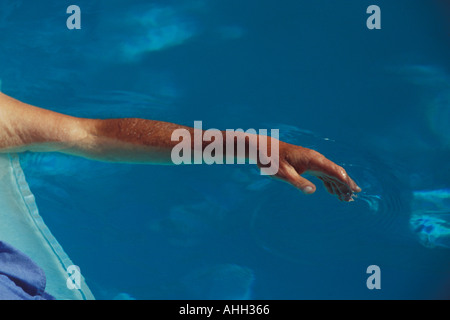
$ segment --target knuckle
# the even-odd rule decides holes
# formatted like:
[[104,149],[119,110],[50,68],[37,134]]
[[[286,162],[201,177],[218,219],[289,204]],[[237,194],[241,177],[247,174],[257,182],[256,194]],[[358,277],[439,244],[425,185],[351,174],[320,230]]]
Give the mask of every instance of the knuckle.
[[311,149],[307,149],[307,153],[309,157],[314,158],[323,158],[324,156],[320,153],[316,151]]
[[322,154],[314,150],[310,149],[308,149],[306,153],[307,157],[309,163],[321,163],[325,161],[326,159]]
[[348,175],[345,169],[342,167],[338,165],[335,165],[335,170],[337,177],[343,180],[343,181],[347,181],[348,177]]
[[344,168],[343,168],[339,166],[338,167],[338,171],[341,176],[346,179],[347,178],[347,174]]

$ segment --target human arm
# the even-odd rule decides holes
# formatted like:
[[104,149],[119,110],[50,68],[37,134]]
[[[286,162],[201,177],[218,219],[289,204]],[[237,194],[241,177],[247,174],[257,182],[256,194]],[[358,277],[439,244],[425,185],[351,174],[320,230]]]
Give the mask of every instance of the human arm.
[[[171,153],[178,141],[172,140],[172,133],[178,129],[183,129],[193,136],[197,129],[168,122],[134,118],[110,119],[88,119],[69,116],[23,103],[6,95],[0,93],[0,152],[21,152],[25,151],[42,152],[60,152],[102,161],[160,164],[172,164]],[[277,160],[279,167],[275,177],[291,184],[306,194],[313,193],[316,189],[315,185],[300,175],[307,173],[315,176],[323,182],[326,189],[343,201],[351,201],[353,195],[361,190],[349,176],[344,169],[313,150],[279,141],[279,151]],[[241,139],[245,140],[246,148],[253,146],[245,135],[238,135],[236,143]],[[206,148],[210,142],[202,140],[201,149]],[[260,167],[263,167],[258,159],[254,159]],[[267,137],[269,142],[275,138]],[[257,144],[255,148],[260,148],[261,144]],[[255,140],[259,142],[260,136]],[[222,145],[227,145],[225,140]],[[226,139],[225,133],[222,139]]]

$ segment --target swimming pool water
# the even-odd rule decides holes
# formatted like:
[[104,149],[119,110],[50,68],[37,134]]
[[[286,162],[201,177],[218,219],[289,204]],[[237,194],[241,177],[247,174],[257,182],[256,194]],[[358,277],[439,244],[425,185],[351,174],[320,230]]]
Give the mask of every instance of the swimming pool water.
[[[192,126],[195,120],[202,120],[204,128],[278,128],[281,140],[313,148],[343,166],[364,190],[354,203],[341,203],[327,194],[317,180],[318,191],[306,197],[288,185],[259,175],[255,167],[247,165],[226,165],[156,166],[102,163],[55,153],[20,155],[21,163],[44,221],[82,273],[97,299],[441,299],[450,297],[450,227],[449,112],[450,82],[449,78],[448,5],[443,1],[352,1],[348,2],[272,1],[95,1],[75,0],[82,12],[81,30],[67,30],[66,4],[46,1],[31,3],[21,1],[0,3],[0,73],[2,91],[28,103],[82,117],[137,117],[169,121]],[[382,30],[366,29],[367,9],[373,3],[381,8]],[[369,290],[366,285],[369,265],[381,267],[381,290]]]

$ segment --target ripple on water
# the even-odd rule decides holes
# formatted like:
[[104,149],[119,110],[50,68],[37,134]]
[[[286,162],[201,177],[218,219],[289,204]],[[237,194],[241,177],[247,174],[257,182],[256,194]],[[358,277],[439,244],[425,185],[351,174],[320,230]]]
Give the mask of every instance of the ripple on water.
[[363,190],[354,202],[344,203],[326,193],[320,181],[313,177],[309,177],[317,186],[316,195],[304,196],[289,185],[281,185],[277,182],[270,183],[263,192],[268,195],[262,199],[251,220],[252,233],[257,242],[266,250],[292,260],[315,263],[319,261],[326,262],[330,259],[343,259],[350,258],[363,259],[370,252],[370,256],[385,257],[391,252],[391,256],[395,255],[392,245],[408,246],[412,235],[407,225],[410,214],[410,193],[400,182],[391,169],[369,154],[356,152],[354,148],[330,139],[319,137],[310,132],[303,131],[294,127],[280,127],[280,140],[315,149],[345,168],[349,174]]

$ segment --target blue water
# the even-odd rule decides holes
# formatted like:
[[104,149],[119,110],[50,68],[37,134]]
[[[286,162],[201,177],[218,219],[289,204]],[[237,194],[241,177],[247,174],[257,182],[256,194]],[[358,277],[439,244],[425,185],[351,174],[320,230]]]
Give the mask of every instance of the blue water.
[[[82,11],[81,30],[68,30],[66,24],[68,3],[51,1],[0,1],[0,78],[3,92],[29,103],[76,116],[104,118],[137,117],[161,120],[192,126],[195,120],[202,120],[204,128],[280,129],[280,139],[315,149],[344,167],[364,190],[354,203],[342,203],[327,194],[317,180],[318,191],[306,197],[288,185],[262,176],[250,165],[154,166],[104,163],[58,154],[21,154],[21,162],[43,219],[77,266],[98,299],[437,299],[450,298],[450,78],[449,5],[444,1],[330,1],[203,0],[193,1],[73,1]],[[381,8],[381,30],[366,29],[366,8],[373,3]],[[381,271],[381,290],[366,288],[367,266],[378,265]]]

